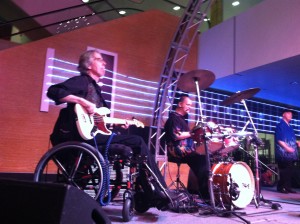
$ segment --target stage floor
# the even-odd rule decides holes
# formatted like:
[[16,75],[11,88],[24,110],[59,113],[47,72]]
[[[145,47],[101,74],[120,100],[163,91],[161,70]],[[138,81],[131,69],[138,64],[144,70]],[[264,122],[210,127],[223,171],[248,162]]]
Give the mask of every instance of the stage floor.
[[[289,224],[300,223],[300,189],[294,189],[299,193],[293,194],[286,194],[278,193],[275,189],[275,187],[271,188],[264,187],[261,192],[264,199],[273,203],[279,203],[282,208],[278,210],[272,209],[270,204],[264,203],[262,199],[260,204],[257,208],[252,201],[246,208],[234,210],[236,212],[241,212],[245,213],[241,217],[250,223],[272,223]],[[216,214],[202,215],[206,210],[203,206],[199,206],[198,211],[191,213],[178,213],[170,211],[160,211],[155,208],[151,208],[146,212],[142,214],[135,214],[131,221],[128,223],[162,223],[167,224],[186,223],[191,224],[193,223],[202,224],[223,223],[221,224],[242,223],[247,223],[234,215],[227,217],[220,217]],[[112,223],[123,223],[122,218],[122,202],[112,202],[110,205],[103,208],[108,215]]]

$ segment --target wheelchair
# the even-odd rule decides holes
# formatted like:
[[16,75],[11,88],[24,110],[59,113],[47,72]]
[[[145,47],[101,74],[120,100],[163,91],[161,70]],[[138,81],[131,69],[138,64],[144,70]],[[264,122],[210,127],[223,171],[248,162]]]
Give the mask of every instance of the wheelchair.
[[[103,158],[103,154],[104,146],[97,149],[89,144],[83,142],[69,141],[57,145],[47,151],[41,158],[36,166],[34,174],[34,181],[39,182],[58,183],[71,185],[83,191],[89,195],[94,199],[100,202],[101,206],[105,205],[118,195],[121,188],[125,189],[123,196],[123,204],[122,213],[123,221],[127,222],[131,220],[134,214],[134,210],[139,213],[145,213],[152,205],[145,201],[144,192],[139,180],[139,171],[141,163],[145,164],[146,159],[139,156],[133,156],[132,149],[121,144],[110,144],[108,150],[108,161]],[[124,179],[122,170],[125,166],[129,167],[128,181],[124,182]],[[115,177],[112,179],[108,176],[109,172],[109,168],[115,171]],[[109,188],[107,181],[109,180]]]

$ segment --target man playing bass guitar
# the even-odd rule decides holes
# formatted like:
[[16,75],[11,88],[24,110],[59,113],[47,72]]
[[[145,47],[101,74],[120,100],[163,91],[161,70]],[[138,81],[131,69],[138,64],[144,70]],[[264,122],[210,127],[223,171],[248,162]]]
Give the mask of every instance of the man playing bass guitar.
[[[92,145],[106,145],[111,133],[104,127],[109,118],[105,116],[110,112],[101,93],[101,88],[97,83],[104,77],[106,64],[100,52],[96,50],[90,50],[85,52],[80,56],[79,61],[78,68],[80,75],[71,78],[61,83],[50,86],[46,95],[58,105],[63,103],[67,103],[67,107],[61,110],[53,131],[51,135],[51,141],[53,145],[68,141],[78,141],[85,142]],[[125,145],[131,148],[135,154],[146,156],[148,165],[157,177],[163,187],[167,188],[166,184],[155,161],[154,156],[152,155],[143,139],[139,136],[135,135],[124,135],[121,134],[113,136],[111,140],[111,144],[117,143]],[[173,199],[171,195],[163,195],[154,200],[158,203],[154,206],[160,209],[165,209],[170,202],[170,198]],[[161,195],[161,189],[155,189],[156,195]],[[129,121],[123,120],[122,122],[125,126],[129,126]],[[92,129],[95,128],[96,130],[85,129],[84,125],[89,125]],[[90,135],[93,131],[94,135]],[[135,125],[143,126],[142,124]],[[146,178],[144,181],[147,182]],[[177,195],[172,196],[177,197]]]

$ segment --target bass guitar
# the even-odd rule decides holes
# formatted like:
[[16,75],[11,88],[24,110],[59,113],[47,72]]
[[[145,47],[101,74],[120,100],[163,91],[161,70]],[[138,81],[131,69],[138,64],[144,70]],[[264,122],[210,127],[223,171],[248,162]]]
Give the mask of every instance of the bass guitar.
[[101,107],[96,109],[94,114],[88,114],[84,107],[83,108],[80,104],[76,104],[75,107],[75,112],[77,116],[76,123],[79,133],[83,139],[88,140],[92,139],[95,134],[100,133],[104,135],[110,135],[113,133],[107,128],[106,124],[124,124],[135,125],[135,126],[144,128],[144,124],[141,122],[135,119],[131,120],[115,118],[107,117],[108,113],[109,115],[111,110],[105,107]]

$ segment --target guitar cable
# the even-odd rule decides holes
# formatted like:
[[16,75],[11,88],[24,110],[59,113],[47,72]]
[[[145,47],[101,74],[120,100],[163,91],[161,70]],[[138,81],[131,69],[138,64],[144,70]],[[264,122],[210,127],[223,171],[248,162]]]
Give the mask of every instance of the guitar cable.
[[[108,150],[113,137],[114,137],[115,133],[112,133],[109,138],[106,144],[106,146],[104,151],[103,153],[104,163],[103,165],[103,161],[100,160],[100,163],[102,167],[103,171],[103,186],[100,191],[99,200],[99,202],[101,206],[105,206],[109,204],[111,200],[111,193],[109,189],[110,183],[109,161],[108,158]],[[95,143],[96,149],[100,152],[97,144],[96,139],[93,133],[92,134]],[[107,191],[107,197],[105,203],[104,201],[105,195]]]

